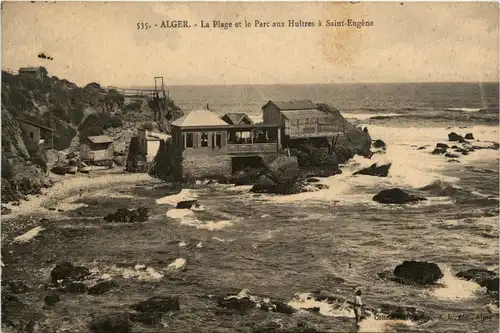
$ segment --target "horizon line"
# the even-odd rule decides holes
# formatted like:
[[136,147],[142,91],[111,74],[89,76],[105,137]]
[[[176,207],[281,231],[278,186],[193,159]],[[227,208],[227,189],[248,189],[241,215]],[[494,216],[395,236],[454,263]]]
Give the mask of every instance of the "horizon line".
[[[247,84],[243,83],[233,84],[235,83],[205,84],[171,84],[169,85],[165,84],[165,87],[172,86],[180,87],[189,86],[204,86],[202,87],[211,86],[268,86],[279,85],[283,86],[310,85],[338,85],[361,84],[500,84],[500,81],[425,81],[403,82],[384,82],[369,81],[365,82],[329,82],[307,83],[258,83],[254,84],[250,83]],[[154,84],[144,84],[146,85],[127,86],[123,86],[107,85],[114,87],[128,89],[133,89],[139,87],[145,87],[154,86]]]

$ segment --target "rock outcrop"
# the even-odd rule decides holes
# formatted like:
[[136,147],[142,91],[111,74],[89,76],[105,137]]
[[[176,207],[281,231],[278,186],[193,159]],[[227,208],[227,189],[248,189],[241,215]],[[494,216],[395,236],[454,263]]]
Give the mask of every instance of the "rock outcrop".
[[126,208],[119,208],[115,213],[111,213],[105,216],[104,220],[108,222],[126,222],[130,223],[139,222],[144,222],[148,220],[148,209],[145,207],[141,207],[139,208],[130,210]]
[[469,269],[469,270],[458,272],[456,276],[463,279],[473,281],[477,283],[482,287],[486,287],[488,291],[499,292],[499,281],[498,274],[494,272],[484,269]]
[[425,198],[411,195],[398,188],[392,188],[394,189],[383,190],[373,197],[374,201],[385,204],[403,204],[421,201],[428,200]]
[[380,166],[375,163],[370,166],[370,167],[362,169],[352,174],[355,175],[366,175],[382,177],[387,177],[391,166],[391,163],[383,165],[380,165]]
[[58,264],[52,269],[51,274],[51,279],[52,283],[58,283],[59,280],[66,281],[77,281],[81,280],[90,275],[90,271],[86,267],[80,266],[74,266],[69,262],[63,262]]
[[132,308],[138,312],[145,313],[164,313],[176,311],[179,311],[180,309],[179,297],[175,296],[156,296],[143,301],[132,307]]
[[127,314],[121,313],[114,314],[109,314],[97,316],[93,318],[89,324],[89,328],[91,332],[98,333],[128,333],[132,332],[132,327],[131,323]]
[[444,276],[439,267],[434,263],[423,262],[413,261],[405,261],[401,264],[396,266],[393,273],[396,278],[398,282],[409,284],[420,284],[422,285],[433,284],[435,283]]
[[[151,108],[147,104],[145,108],[136,108],[131,113],[131,103],[126,102],[123,95],[112,89],[105,89],[96,83],[91,83],[84,87],[80,87],[66,80],[48,76],[47,70],[43,70],[44,75],[39,79],[24,75],[15,75],[2,71],[1,107],[2,165],[1,171],[2,185],[1,191],[3,203],[22,199],[28,194],[38,194],[44,186],[48,172],[65,154],[57,154],[64,149],[68,152],[78,150],[79,139],[87,136],[106,134],[115,139],[115,144],[123,145],[124,131],[129,122],[151,118]],[[53,148],[49,153],[39,143],[35,142],[24,125],[26,121],[42,126],[53,129]],[[174,120],[182,115],[182,110],[168,99]],[[75,156],[68,153],[68,160],[62,161],[67,165]],[[53,169],[59,174],[64,174],[63,169]],[[131,130],[136,131],[135,125]]]

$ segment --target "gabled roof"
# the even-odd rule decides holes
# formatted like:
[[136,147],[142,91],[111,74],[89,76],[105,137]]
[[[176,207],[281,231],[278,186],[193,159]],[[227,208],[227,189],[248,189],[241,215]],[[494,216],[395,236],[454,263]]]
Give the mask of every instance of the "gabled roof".
[[113,141],[110,137],[103,135],[99,136],[90,136],[86,138],[93,143],[99,144],[100,143],[112,143]]
[[22,119],[24,118],[17,117],[16,119],[20,121],[31,125],[39,128],[47,130],[53,132],[55,132],[55,129],[50,127],[45,126],[33,121],[26,119]]
[[225,126],[230,125],[224,121],[218,116],[214,113],[210,111],[206,110],[193,110],[186,114],[182,117],[174,121],[171,125],[178,127],[193,127],[216,126]]
[[283,110],[298,110],[317,109],[317,105],[310,100],[296,100],[278,101],[274,101],[270,100],[261,108],[265,108],[268,104],[274,104],[278,109]]
[[23,67],[19,69],[19,72],[32,72],[41,70],[42,67],[40,66],[38,67]]
[[249,118],[247,114],[243,113],[227,113],[221,118],[227,118],[230,120],[230,124],[239,124],[244,120],[242,119],[247,119],[248,123],[252,124],[253,123],[252,119]]
[[281,111],[281,114],[285,117],[290,120],[295,119],[316,118],[330,118],[332,117],[328,114],[324,112],[316,110],[299,110],[295,111]]

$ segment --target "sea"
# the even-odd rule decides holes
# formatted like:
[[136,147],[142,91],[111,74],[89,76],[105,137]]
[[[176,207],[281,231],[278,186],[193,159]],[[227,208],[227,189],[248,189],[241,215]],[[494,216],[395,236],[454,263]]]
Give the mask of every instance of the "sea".
[[[499,272],[499,150],[489,149],[477,150],[452,162],[444,156],[431,154],[437,143],[453,144],[448,141],[448,133],[473,133],[473,145],[488,145],[499,141],[499,92],[497,83],[421,83],[415,84],[351,84],[224,86],[169,86],[170,97],[185,110],[208,107],[216,113],[245,112],[258,122],[262,106],[269,100],[306,99],[335,106],[348,121],[367,128],[373,140],[382,139],[387,145],[385,153],[377,153],[370,159],[357,156],[342,166],[342,174],[319,179],[329,189],[287,196],[259,195],[249,193],[249,187],[202,183],[169,196],[169,186],[158,181],[146,179],[133,183],[118,183],[96,190],[88,189],[82,198],[72,197],[78,208],[59,214],[58,222],[47,225],[42,238],[31,242],[18,261],[27,267],[24,274],[13,270],[12,276],[28,274],[45,280],[55,261],[64,258],[89,267],[102,276],[118,280],[120,290],[99,296],[84,295],[68,296],[48,315],[54,326],[78,333],[93,312],[118,312],[132,304],[156,295],[175,295],[180,297],[181,310],[163,319],[161,331],[137,324],[136,332],[250,332],[261,325],[274,324],[282,329],[306,325],[324,332],[499,332],[497,296],[492,296],[477,284],[456,278],[456,272],[473,268],[483,268]],[[316,301],[309,296],[319,290],[351,300],[356,289],[362,290],[364,304],[376,309],[384,305],[417,307],[433,317],[429,322],[378,320],[371,316],[355,327],[353,311],[347,306]],[[243,290],[258,297],[283,300],[300,311],[292,315],[254,310],[241,314],[221,313],[209,295],[237,294]],[[406,260],[428,261],[438,265],[445,276],[434,286],[424,287],[404,285],[380,279],[376,274],[393,268]],[[140,224],[105,223],[101,216],[120,207],[132,207],[145,206],[150,209],[150,221]],[[400,206],[382,205],[371,200],[379,191],[396,187],[426,197],[427,201]],[[388,177],[353,175],[355,171],[375,163],[392,163]],[[205,211],[175,209],[176,201],[196,198]],[[306,311],[314,306],[320,311]]]

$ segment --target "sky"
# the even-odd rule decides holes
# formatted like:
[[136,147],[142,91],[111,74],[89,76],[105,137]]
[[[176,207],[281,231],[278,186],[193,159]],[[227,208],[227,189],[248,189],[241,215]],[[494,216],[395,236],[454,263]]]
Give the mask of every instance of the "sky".
[[[2,2],[2,68],[16,69],[26,66],[45,66],[50,74],[83,85],[91,82],[122,87],[149,85],[154,83],[154,76],[163,76],[166,83],[170,85],[346,83],[383,82],[476,82],[499,81],[499,6],[495,3],[323,3],[243,3],[79,2],[37,3],[23,2]],[[287,23],[289,19],[324,23],[322,27],[272,28],[200,28],[200,21],[220,20],[224,22],[263,21]],[[154,28],[139,31],[137,24],[141,22],[161,25],[163,20],[187,20],[192,28]],[[374,26],[361,28],[351,27],[325,27],[327,19],[340,21],[349,19],[372,21]],[[42,52],[54,60],[38,58]]]

